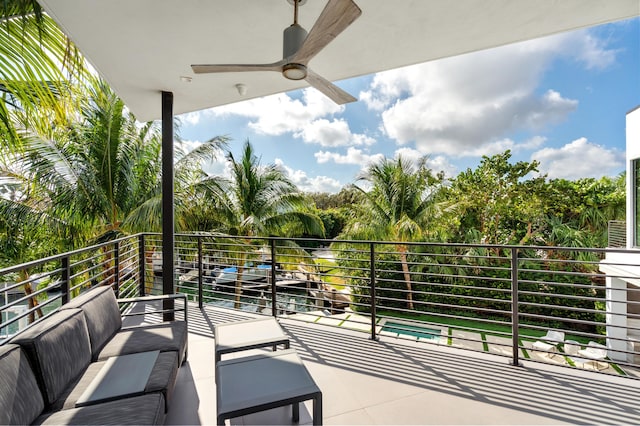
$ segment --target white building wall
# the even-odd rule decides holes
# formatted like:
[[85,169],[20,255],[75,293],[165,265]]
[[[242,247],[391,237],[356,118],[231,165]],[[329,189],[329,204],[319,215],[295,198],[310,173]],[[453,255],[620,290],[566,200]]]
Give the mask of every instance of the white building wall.
[[626,248],[635,250],[627,253],[617,252],[606,253],[605,260],[600,263],[600,270],[608,275],[606,279],[606,329],[608,354],[611,359],[617,361],[633,361],[633,354],[627,353],[635,351],[630,345],[630,340],[637,337],[629,329],[630,325],[628,316],[627,283],[640,287],[640,251],[634,245],[635,215],[634,208],[635,198],[634,179],[632,165],[633,159],[640,159],[640,106],[626,114]]
[[627,233],[626,244],[627,248],[633,248],[634,242],[635,217],[634,210],[634,201],[635,193],[633,185],[633,179],[632,160],[640,158],[640,105],[626,115],[626,179],[627,197],[626,202],[627,206],[626,211],[626,235]]

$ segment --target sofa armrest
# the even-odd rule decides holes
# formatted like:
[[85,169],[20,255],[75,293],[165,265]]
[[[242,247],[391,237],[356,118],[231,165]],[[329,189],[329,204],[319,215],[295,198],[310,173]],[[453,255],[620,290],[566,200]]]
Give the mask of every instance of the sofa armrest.
[[185,324],[187,321],[187,298],[185,294],[172,294],[168,295],[158,295],[124,298],[117,299],[118,304],[137,303],[144,303],[158,301],[165,301],[169,300],[173,301],[177,299],[182,299],[183,303],[183,307],[181,308],[174,306],[169,309],[159,309],[154,311],[132,312],[124,312],[121,316],[137,316],[141,315],[165,313],[182,311],[183,313]]

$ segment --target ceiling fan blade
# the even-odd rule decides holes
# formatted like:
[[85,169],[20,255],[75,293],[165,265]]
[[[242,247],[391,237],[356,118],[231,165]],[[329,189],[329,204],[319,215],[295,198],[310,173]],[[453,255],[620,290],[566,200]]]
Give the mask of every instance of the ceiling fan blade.
[[307,75],[305,79],[309,84],[334,101],[335,103],[340,105],[356,101],[357,99],[329,81],[307,68]]
[[329,0],[325,7],[307,36],[299,50],[292,57],[289,61],[306,65],[308,61],[312,58],[334,39],[361,15],[362,11],[352,0]]
[[281,72],[285,61],[280,61],[269,64],[194,64],[190,66],[195,74],[211,73],[238,72],[263,71],[276,71]]

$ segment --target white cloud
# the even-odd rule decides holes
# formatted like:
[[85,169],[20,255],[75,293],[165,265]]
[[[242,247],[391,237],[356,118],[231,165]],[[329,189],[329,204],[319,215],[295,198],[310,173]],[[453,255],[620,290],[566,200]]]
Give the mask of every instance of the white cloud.
[[380,111],[383,131],[400,145],[413,144],[421,153],[440,153],[456,156],[490,155],[500,148],[527,149],[526,143],[517,143],[504,138],[515,132],[539,132],[548,126],[562,121],[577,108],[578,101],[564,96],[551,88],[541,95],[539,86],[543,75],[553,61],[559,58],[568,58],[580,62],[587,68],[603,68],[615,63],[616,51],[606,48],[605,44],[585,31],[578,31],[454,57],[381,73],[374,76],[370,89],[361,93],[360,98],[371,110]]
[[580,138],[560,148],[545,148],[532,154],[531,159],[540,162],[539,170],[541,174],[548,174],[548,178],[556,178],[575,179],[587,177],[593,177],[597,178],[607,175],[616,175],[624,169],[625,154],[615,149],[610,149],[590,142],[585,138]]
[[231,164],[223,155],[204,165],[203,164],[203,169],[207,174],[217,176],[221,176],[225,178],[230,179],[232,176]]
[[507,150],[511,150],[513,154],[524,151],[529,151],[533,149],[538,148],[544,144],[546,140],[546,138],[542,136],[535,136],[521,142],[517,142],[509,138],[492,141],[485,144],[469,148],[464,156],[480,157],[481,156],[491,156],[502,153]]
[[[457,173],[457,167],[450,163],[448,159],[444,156],[438,155],[440,156],[427,156],[426,163],[427,167],[431,169],[436,174],[443,171],[446,177],[454,177]],[[394,158],[401,157],[416,162],[421,158],[425,156],[425,154],[417,150],[406,147],[403,147],[396,150],[394,154]]]
[[348,123],[342,119],[335,119],[331,121],[324,119],[318,119],[310,123],[294,133],[294,136],[301,137],[306,143],[318,143],[322,146],[327,147],[349,146],[362,145],[371,145],[376,142],[374,139],[364,135],[351,133]]
[[283,169],[288,177],[301,191],[310,192],[320,192],[335,193],[339,192],[343,185],[337,180],[333,178],[325,176],[321,176],[311,177],[307,176],[306,172],[301,170],[295,170],[285,165],[281,159],[277,158],[274,163]]
[[372,145],[376,140],[362,134],[352,133],[348,123],[343,119],[334,117],[344,111],[345,107],[335,103],[314,89],[304,89],[302,100],[292,98],[285,94],[278,94],[214,108],[204,112],[214,116],[225,116],[234,115],[249,118],[248,127],[260,134],[278,136],[289,134],[296,138],[302,139],[305,143],[316,144],[327,147],[366,145]]
[[178,116],[182,123],[186,124],[188,126],[194,126],[198,124],[203,113],[204,112],[199,111],[195,112],[185,113]]
[[338,164],[346,164],[359,165],[363,168],[370,164],[370,163],[379,161],[385,156],[382,154],[376,154],[370,155],[357,148],[349,147],[346,154],[344,155],[335,152],[323,151],[319,151],[314,154],[316,161],[320,164],[331,162]]
[[602,40],[586,33],[584,37],[576,39],[578,56],[577,59],[585,64],[588,69],[605,69],[615,63],[617,54],[620,50],[607,49],[606,45]]

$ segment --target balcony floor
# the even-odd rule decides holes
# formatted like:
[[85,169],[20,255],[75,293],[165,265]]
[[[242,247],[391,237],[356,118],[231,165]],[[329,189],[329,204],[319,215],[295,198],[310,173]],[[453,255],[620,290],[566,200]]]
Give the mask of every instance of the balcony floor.
[[[519,425],[542,424],[640,424],[640,380],[527,361],[520,367],[511,366],[508,358],[444,346],[406,341],[383,336],[378,342],[371,341],[365,333],[284,319],[280,319],[281,324],[323,393],[324,424],[502,424]],[[213,362],[213,324],[250,318],[250,314],[209,307],[201,310],[192,304],[189,314],[189,360],[180,370],[166,424],[215,424],[216,401]],[[231,424],[290,424],[288,407],[234,419]],[[311,424],[311,405],[309,401],[301,410],[300,424]]]

